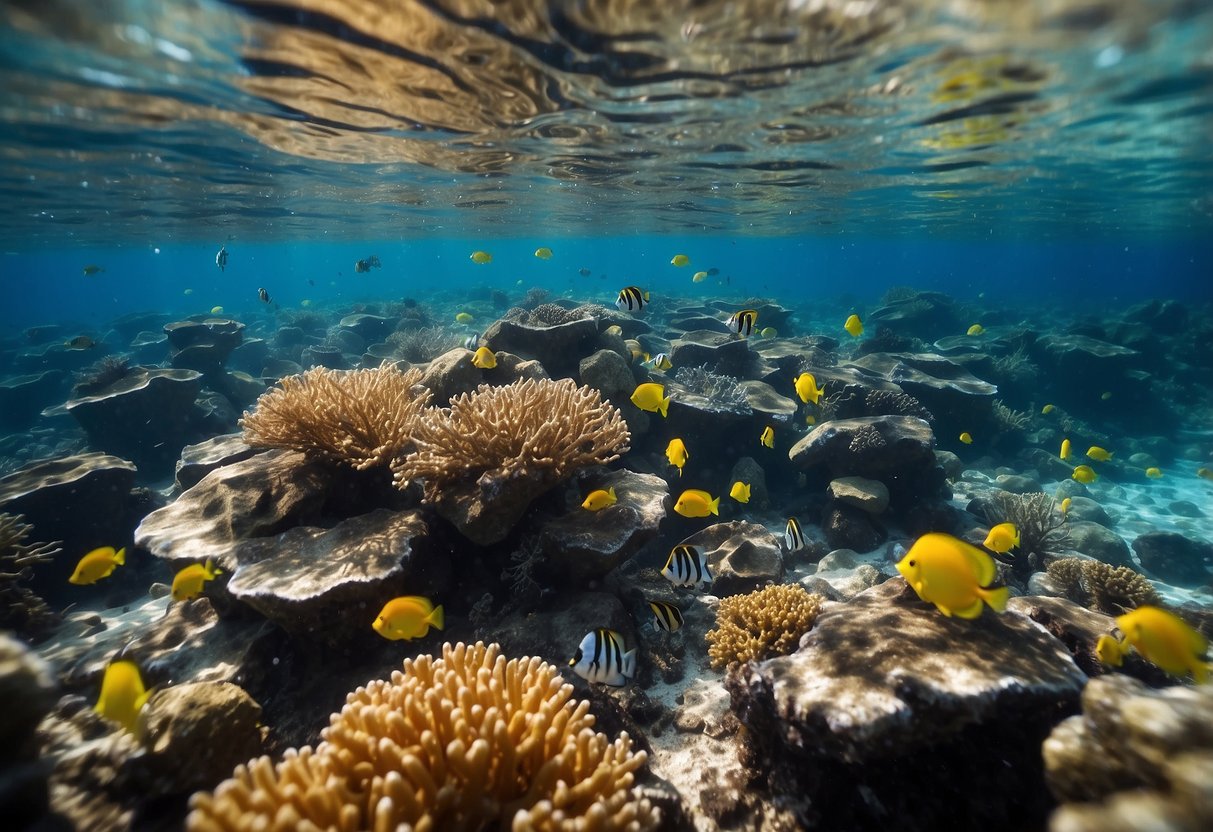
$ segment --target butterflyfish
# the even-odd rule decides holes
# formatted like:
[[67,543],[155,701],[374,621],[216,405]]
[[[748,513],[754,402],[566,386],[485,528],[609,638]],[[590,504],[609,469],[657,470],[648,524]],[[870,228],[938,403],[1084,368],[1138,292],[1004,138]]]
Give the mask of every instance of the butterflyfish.
[[492,262],[492,256],[490,253],[480,250],[478,250],[471,253],[469,256],[473,263],[482,265]]
[[824,392],[823,388],[817,386],[816,378],[810,372],[803,372],[797,378],[794,383],[795,390],[802,402],[818,405]]
[[1146,477],[1152,479],[1158,479],[1163,477],[1163,473],[1161,469],[1157,467],[1148,467],[1144,472]]
[[961,433],[958,438],[961,443],[965,444],[972,444],[973,440],[972,434],[966,431]]
[[1057,408],[1052,404],[1045,404],[1041,410],[1042,415],[1047,415],[1051,413]]
[[480,346],[481,335],[478,333],[473,333],[464,340],[463,345],[465,349],[475,352]]
[[673,365],[666,353],[659,353],[642,362],[642,366],[661,371],[665,371],[671,369]]
[[767,448],[773,448],[775,435],[772,427],[769,425],[765,427],[760,436],[760,443]]
[[680,544],[672,549],[665,565],[659,573],[676,586],[686,586],[700,588],[714,582],[708,566],[706,556],[702,550],[692,545]]
[[628,679],[635,675],[636,649],[624,653],[622,636],[617,632],[603,627],[587,633],[582,640],[569,664],[577,675],[591,683],[601,683],[617,687],[625,685]]
[[752,332],[758,317],[758,311],[751,309],[746,309],[734,313],[727,318],[725,322],[727,326],[738,334],[744,337],[748,337]]
[[690,264],[690,257],[684,254],[676,254],[670,259],[670,264],[677,267],[684,267]]
[[216,266],[223,272],[228,262],[229,255],[225,247],[221,245],[220,249],[217,253],[215,259]]
[[539,259],[548,260],[552,258],[553,252],[551,248],[546,246],[537,248],[534,252],[534,256]]
[[730,492],[730,497],[736,501],[745,504],[749,502],[751,494],[751,488],[750,484],[738,481],[733,483]]
[[601,489],[595,490],[588,494],[582,504],[582,508],[592,512],[596,512],[608,507],[616,504],[617,500],[614,488],[611,487],[605,490]]
[[150,692],[144,686],[139,669],[135,663],[128,660],[119,660],[111,663],[107,666],[102,682],[99,697],[94,710],[106,719],[119,723],[130,733],[136,733],[138,715],[150,696]]
[[114,547],[99,547],[89,552],[81,558],[68,582],[75,585],[91,585],[102,579],[111,575],[117,566],[125,564],[125,547],[115,551]]
[[657,626],[667,632],[675,632],[683,626],[684,620],[681,611],[673,604],[657,601],[647,601],[648,605],[654,615]]
[[699,283],[707,279],[708,275],[707,271],[697,271],[692,277],[693,283]]
[[644,305],[650,301],[650,293],[636,286],[628,286],[620,290],[615,302],[616,307],[621,310],[636,311],[643,309]]
[[209,557],[204,564],[192,564],[179,570],[174,577],[171,588],[171,600],[180,602],[190,600],[198,596],[202,591],[206,582],[214,580],[223,571],[214,566],[213,562]]
[[691,489],[683,492],[675,503],[674,511],[682,516],[690,518],[700,518],[712,515],[719,515],[719,498],[714,498],[706,491]]
[[990,587],[998,575],[995,563],[989,554],[959,539],[945,533],[928,533],[921,536],[895,567],[922,600],[934,604],[945,616],[972,619],[979,617],[985,604],[998,612],[1004,612],[1009,594],[1008,587]]
[[461,311],[455,315],[455,321],[462,324],[466,324],[471,322],[475,319],[473,315],[465,311]]
[[667,416],[670,398],[664,396],[664,386],[651,382],[647,382],[638,385],[631,397],[632,403],[642,410],[649,412],[659,412],[663,417]]
[[980,324],[973,324],[967,329],[966,334],[974,337],[982,335],[985,330]]
[[[99,266],[90,264],[83,267],[82,271],[85,276],[91,276],[105,271],[105,269]],[[225,262],[226,264],[226,253],[224,253]]]
[[440,630],[444,629],[444,614],[442,605],[435,607],[429,599],[421,596],[405,596],[392,599],[384,606],[372,625],[373,629],[386,639],[393,640],[409,640],[424,637],[432,626]]
[[804,549],[806,544],[802,529],[797,518],[792,517],[787,519],[784,538],[785,546],[788,552],[795,552]]
[[497,365],[497,361],[492,350],[484,346],[480,346],[475,352],[472,359],[472,364],[476,367],[482,369],[494,369]]

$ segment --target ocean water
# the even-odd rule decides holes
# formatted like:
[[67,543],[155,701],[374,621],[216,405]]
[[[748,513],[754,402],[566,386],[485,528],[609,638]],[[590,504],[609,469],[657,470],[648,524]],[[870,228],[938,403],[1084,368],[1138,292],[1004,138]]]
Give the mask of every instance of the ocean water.
[[[26,539],[0,531],[0,627],[27,647],[10,694],[26,716],[0,772],[0,811],[35,829],[254,828],[252,808],[211,827],[209,794],[245,760],[317,743],[348,691],[452,642],[497,642],[507,659],[533,654],[564,674],[613,742],[623,729],[649,757],[621,787],[615,828],[928,829],[964,822],[1009,829],[1141,828],[1075,760],[1134,756],[1108,737],[1124,727],[1119,704],[1074,756],[1051,758],[1044,740],[1098,683],[1213,721],[1213,698],[1175,705],[1203,674],[1213,609],[1213,7],[1204,2],[792,0],[739,1],[254,0],[93,3],[59,0],[0,5],[0,516],[23,515]],[[315,364],[335,373],[381,366],[419,369],[437,399],[539,373],[594,388],[627,423],[630,447],[603,468],[587,464],[520,501],[494,492],[500,535],[475,530],[457,477],[448,506],[434,493],[390,488],[386,459],[361,472],[308,446],[295,468],[244,444],[239,420]],[[993,587],[1010,587],[1010,610],[954,619],[902,577],[898,561],[931,531],[976,544],[1033,492],[1048,504],[1034,521],[1061,536],[1000,552]],[[770,585],[800,586],[824,599],[817,625],[756,660],[715,667],[705,634],[726,632],[733,601]],[[157,693],[127,731],[92,711],[113,664],[128,658]],[[616,629],[638,664],[623,686],[589,683],[569,659],[596,628]],[[389,598],[417,594],[446,607],[445,630],[389,642],[368,625]],[[674,545],[688,542],[704,551],[717,583],[688,590],[660,575]],[[1190,771],[1164,773],[1166,806],[1192,830],[1213,825],[1213,807],[1178,788]],[[841,475],[860,475],[892,494],[874,514],[826,489]],[[90,585],[67,582],[86,553],[127,547],[126,562]],[[187,601],[169,595],[179,571],[212,557],[223,571]],[[905,419],[927,414],[921,428],[895,422],[886,452],[868,459],[861,420]],[[718,516],[681,517],[673,505],[686,488],[722,497]],[[561,341],[545,304],[583,310],[589,332]],[[373,524],[382,512],[419,517],[426,532],[397,539]],[[913,770],[925,756],[965,799],[938,797]],[[632,387],[660,383],[671,399],[667,417],[634,402]],[[1150,736],[1130,741],[1210,758],[1207,741]],[[598,515],[579,508],[583,496],[615,482],[622,500]],[[663,633],[645,601],[678,604],[685,624]],[[831,431],[857,436],[846,453],[804,450]],[[1095,565],[1068,586],[1049,562],[1077,557]],[[972,731],[987,736],[1008,777],[971,753]],[[189,773],[191,743],[225,748],[210,767]],[[499,803],[529,812],[514,828],[550,828],[502,784]],[[1143,605],[1165,609],[1140,636],[1122,616]],[[825,384],[823,402],[804,401],[793,385],[803,371]],[[677,436],[691,449],[685,471],[667,465],[666,444]],[[1126,769],[1114,782],[1157,789],[1159,774]],[[1121,639],[1124,662],[1100,661],[1099,636]],[[468,342],[495,351],[497,368],[472,368]],[[216,482],[239,465],[254,473],[223,497]],[[623,288],[649,292],[644,310],[617,309]],[[230,727],[191,736],[191,709]],[[875,391],[913,397],[894,413],[871,403]],[[760,315],[745,339],[728,318],[749,307]],[[137,399],[126,389],[146,375],[165,392]],[[740,476],[756,485],[750,504],[727,496]],[[56,466],[103,472],[60,485]],[[1070,826],[1076,801],[1094,801],[1086,826]],[[87,777],[72,760],[86,749],[101,761]],[[806,546],[785,535],[789,516],[801,518]],[[375,411],[359,425],[372,434],[393,420]],[[1187,638],[1178,659],[1149,643]],[[743,417],[718,403],[746,389]],[[455,828],[456,816],[435,811],[433,829]],[[658,352],[674,359],[667,372],[644,362]],[[852,313],[866,324],[860,337],[842,327]],[[60,552],[13,548],[57,540]],[[925,457],[899,454],[924,436]]]

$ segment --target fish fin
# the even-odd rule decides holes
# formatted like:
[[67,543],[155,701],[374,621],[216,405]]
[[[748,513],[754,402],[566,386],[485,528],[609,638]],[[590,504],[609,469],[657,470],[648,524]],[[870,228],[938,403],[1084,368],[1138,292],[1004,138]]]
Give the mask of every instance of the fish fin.
[[631,679],[635,674],[636,652],[636,648],[633,649],[623,654],[621,661],[620,673],[624,676]]
[[615,490],[613,486],[609,487],[607,492],[613,505],[617,501],[617,496]]
[[959,541],[962,553],[973,567],[979,586],[984,586],[993,582],[997,575],[997,568],[991,555],[985,551],[963,541]]
[[720,516],[719,515],[718,507],[720,498],[718,497],[709,503],[709,509],[712,515]]
[[1006,608],[1009,596],[1009,591],[1008,587],[1004,586],[990,589],[986,588],[979,589],[979,595],[982,600],[998,613],[1004,612]]
[[1197,660],[1194,664],[1191,672],[1194,682],[1198,685],[1206,684],[1208,680],[1210,670],[1213,666],[1205,662]]
[[671,400],[670,397],[665,397],[659,402],[658,407],[659,411],[663,417],[668,417],[668,407]]
[[644,300],[647,302],[650,300],[650,292],[646,291],[645,291],[643,295]]
[[125,557],[126,551],[125,546],[117,551],[114,557],[114,562],[119,565],[125,565]]
[[982,597],[978,597],[973,603],[968,606],[953,611],[956,616],[965,619],[976,619],[981,615],[983,607],[983,601]]
[[946,617],[952,617],[953,613],[951,609],[942,605],[937,602],[934,602],[938,610]]
[[431,625],[440,630],[444,630],[444,613],[442,605],[437,605],[426,619]]

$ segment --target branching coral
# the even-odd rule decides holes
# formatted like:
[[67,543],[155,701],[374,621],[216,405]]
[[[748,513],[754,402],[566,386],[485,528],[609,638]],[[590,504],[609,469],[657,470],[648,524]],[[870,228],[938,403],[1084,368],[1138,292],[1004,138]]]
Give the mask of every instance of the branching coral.
[[822,596],[810,593],[798,584],[768,586],[746,595],[729,597],[721,600],[717,613],[717,628],[706,633],[712,667],[722,668],[732,663],[758,660],[789,653],[796,647],[802,635],[810,630],[820,612]]
[[37,637],[47,628],[55,623],[58,617],[41,598],[24,584],[32,577],[34,565],[51,561],[60,550],[58,543],[26,543],[33,526],[23,522],[24,517],[3,512],[0,516],[0,629],[11,629],[30,637]]
[[315,367],[301,374],[286,377],[259,398],[252,412],[246,412],[240,421],[246,443],[253,447],[291,448],[317,454],[349,465],[358,470],[388,465],[409,447],[418,416],[429,402],[430,392],[416,386],[423,374],[418,370],[401,371],[389,362],[384,362],[379,368],[344,371]]
[[434,500],[447,484],[484,478],[500,482],[527,476],[553,484],[586,466],[611,462],[629,449],[630,434],[618,409],[603,401],[598,390],[577,385],[571,380],[528,379],[504,386],[481,385],[476,391],[452,398],[449,408],[429,410],[416,424],[414,434],[416,450],[393,465],[397,483],[403,489],[411,480],[423,480],[428,500]]
[[992,407],[992,414],[1000,432],[1019,432],[1025,430],[1030,422],[1030,417],[1027,413],[1009,408],[1000,400],[994,400]]
[[286,832],[301,829],[374,830],[474,830],[490,828],[520,830],[645,830],[655,828],[658,816],[648,802],[632,794],[633,773],[647,760],[644,751],[633,751],[626,732],[614,742],[594,730],[588,702],[575,702],[556,668],[534,657],[507,661],[496,646],[473,646],[444,644],[442,658],[405,659],[403,670],[351,692],[341,713],[334,715],[319,747],[288,754],[277,766],[264,757],[242,766],[213,792],[194,795],[187,826],[195,832],[258,829]]
[[1042,568],[1050,559],[1058,557],[1068,549],[1069,531],[1063,515],[1057,511],[1052,496],[1041,493],[1019,495],[996,490],[989,498],[989,504],[985,512],[987,522],[992,526],[1008,522],[1014,524],[1020,536],[1019,548],[1003,556],[1011,558],[1012,571],[1021,582],[1026,581],[1031,572]]
[[387,336],[386,342],[392,346],[396,355],[412,363],[425,363],[459,345],[460,339],[452,332],[442,327],[432,327],[410,328],[396,331]]
[[1146,578],[1128,567],[1114,567],[1101,561],[1076,558],[1061,558],[1050,563],[1046,571],[1053,584],[1069,598],[1090,608],[1109,615],[1119,615],[1143,605],[1160,605],[1162,600]]

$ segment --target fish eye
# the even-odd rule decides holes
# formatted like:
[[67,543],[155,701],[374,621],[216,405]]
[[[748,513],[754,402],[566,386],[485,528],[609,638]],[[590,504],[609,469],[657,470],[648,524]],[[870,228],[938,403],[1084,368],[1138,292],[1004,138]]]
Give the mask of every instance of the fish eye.
[[909,568],[910,567],[915,567],[916,565],[916,561],[911,559],[908,563]]

